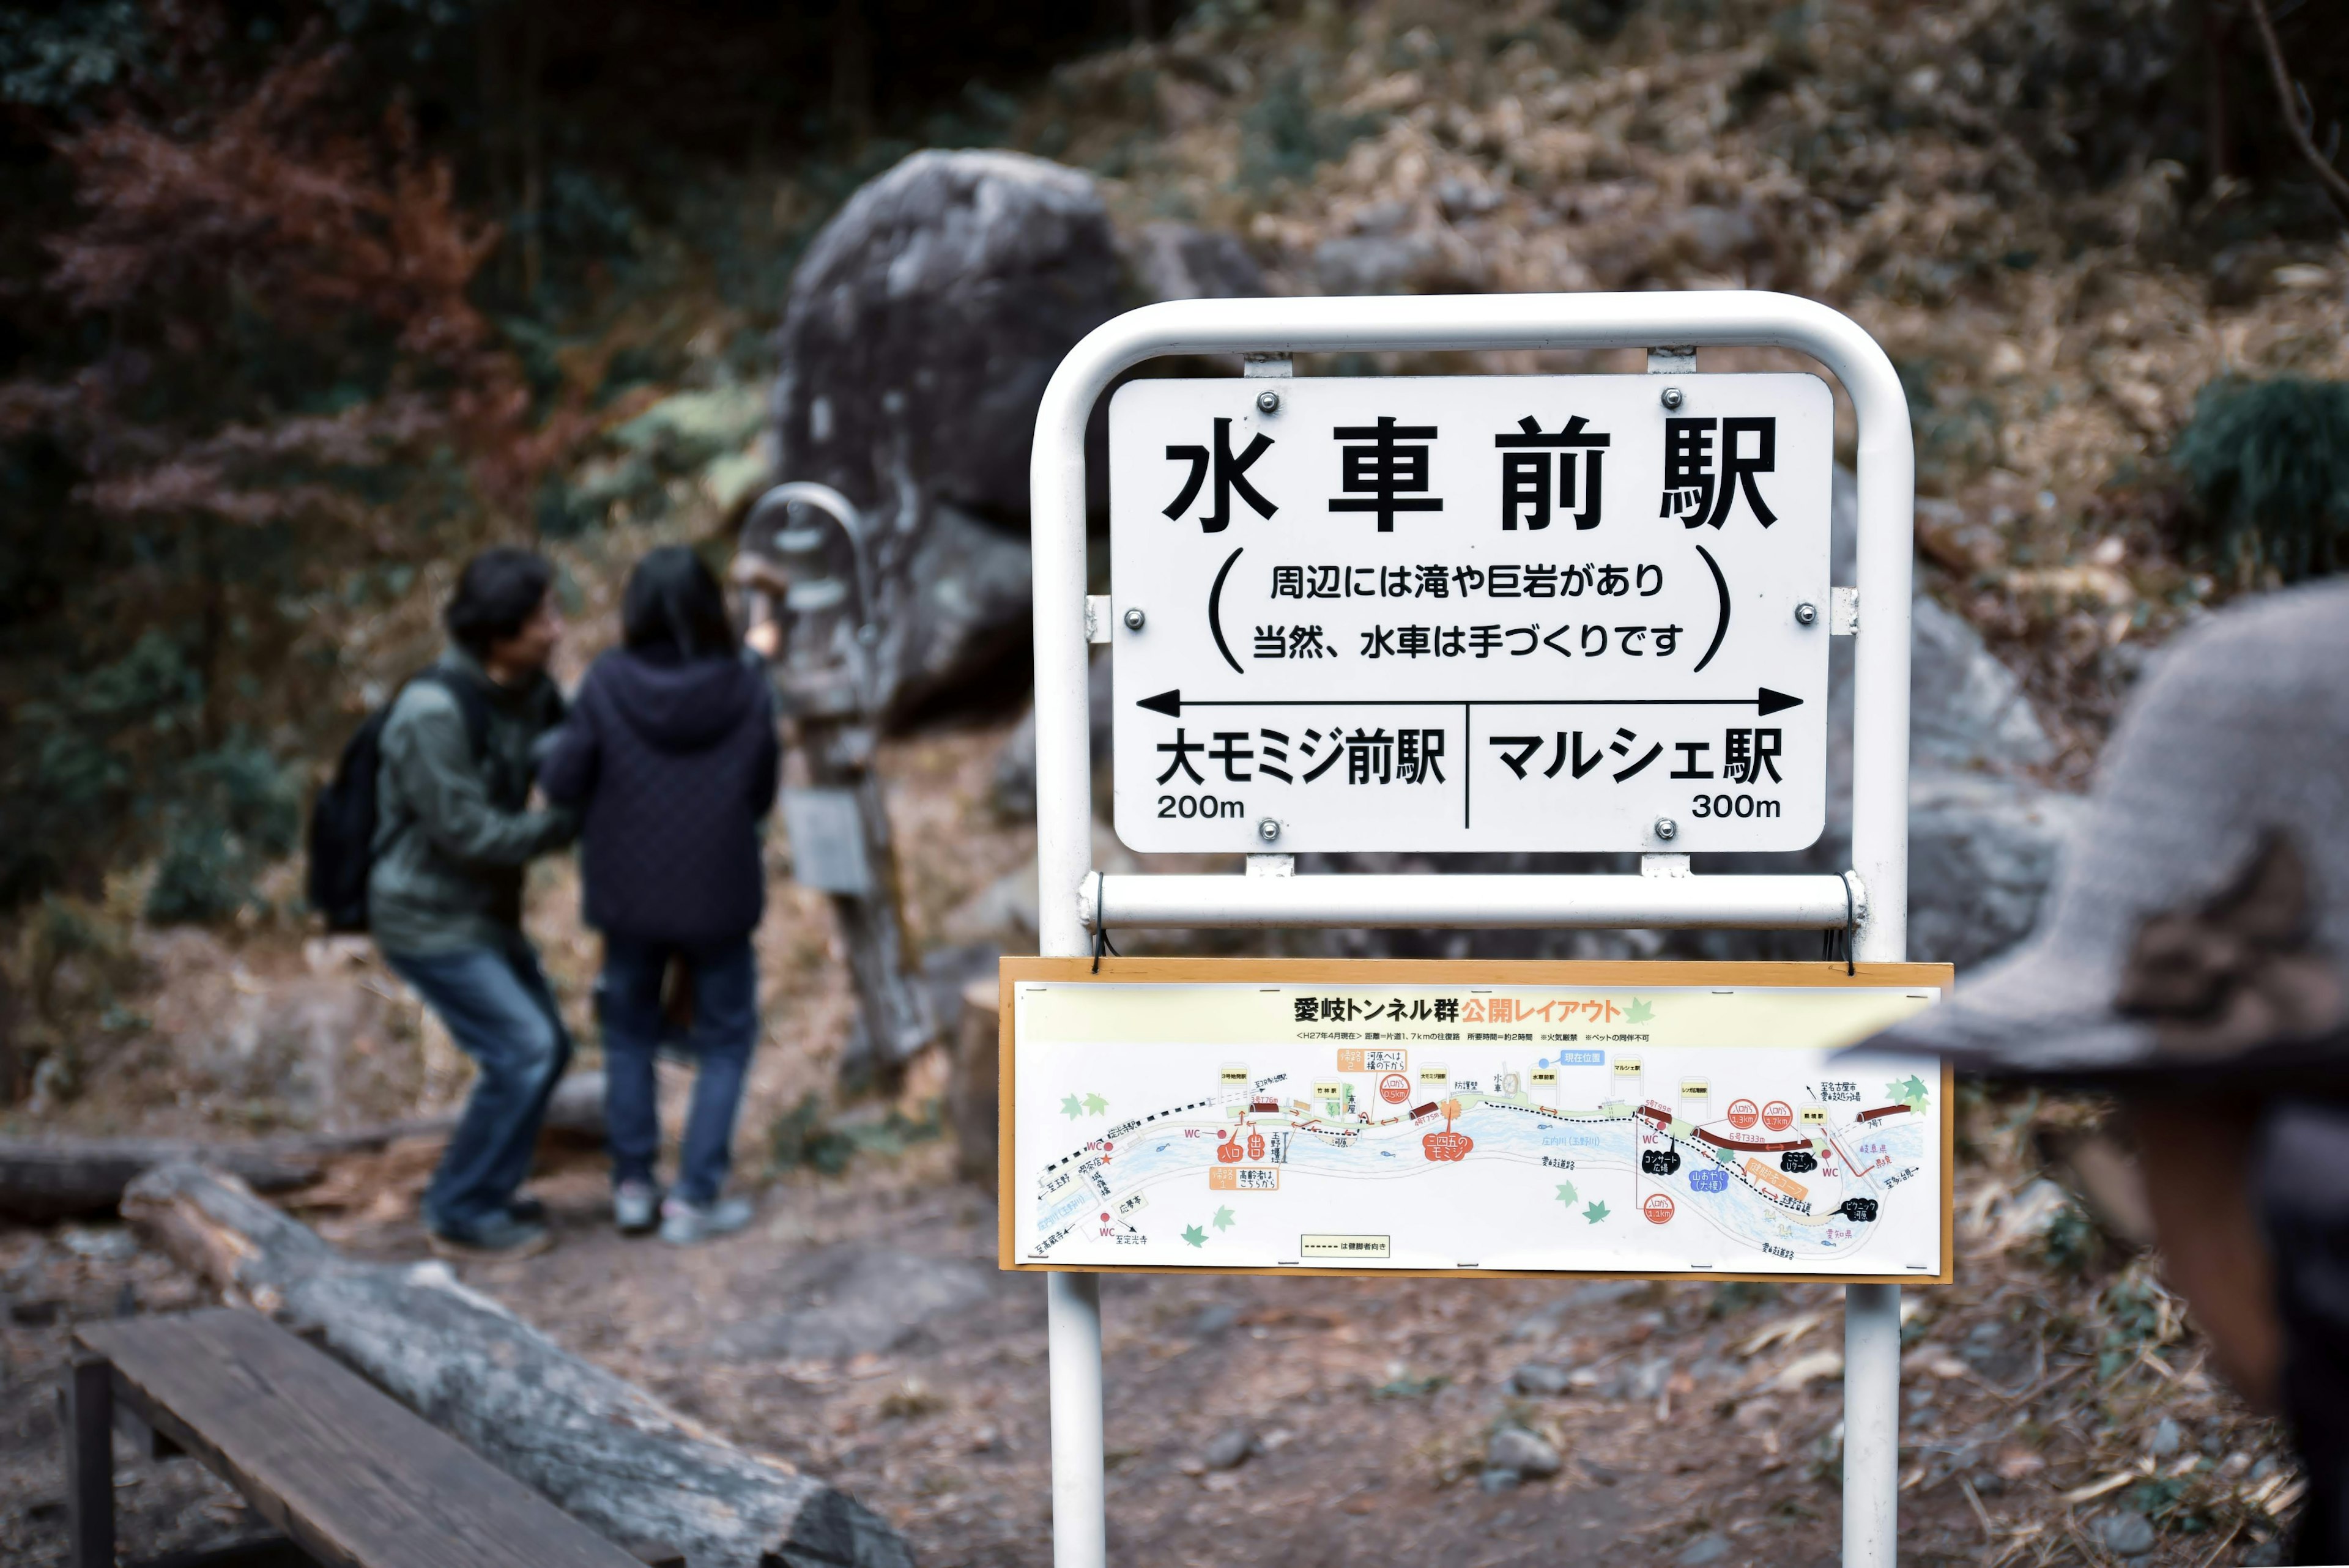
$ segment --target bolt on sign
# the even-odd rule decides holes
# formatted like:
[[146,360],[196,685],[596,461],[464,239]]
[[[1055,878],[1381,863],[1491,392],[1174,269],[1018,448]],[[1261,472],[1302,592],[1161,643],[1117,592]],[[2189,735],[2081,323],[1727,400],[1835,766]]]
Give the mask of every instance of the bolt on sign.
[[1126,844],[1147,851],[1797,851],[1824,830],[1833,402],[1824,381],[1806,374],[1143,380],[1120,389],[1111,409],[1115,829]]
[[1135,959],[1098,975],[1081,959],[1004,959],[999,1262],[1008,1268],[1627,1274],[1657,1278],[1763,1276],[1924,1284],[1951,1278],[1951,1078],[1940,1065],[1845,1047],[1938,1001],[1951,982],[1946,965],[1737,965]]

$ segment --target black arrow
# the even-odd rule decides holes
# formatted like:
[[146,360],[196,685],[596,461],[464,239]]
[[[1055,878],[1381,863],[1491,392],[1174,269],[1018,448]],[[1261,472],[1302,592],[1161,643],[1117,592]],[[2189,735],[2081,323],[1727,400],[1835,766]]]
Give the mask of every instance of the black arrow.
[[1137,701],[1136,707],[1178,718],[1184,708],[1276,706],[1292,707],[1402,706],[1479,707],[1515,706],[1755,706],[1759,716],[1765,717],[1802,704],[1804,699],[1762,686],[1755,697],[1654,699],[1595,698],[1574,699],[1184,699],[1177,687]]

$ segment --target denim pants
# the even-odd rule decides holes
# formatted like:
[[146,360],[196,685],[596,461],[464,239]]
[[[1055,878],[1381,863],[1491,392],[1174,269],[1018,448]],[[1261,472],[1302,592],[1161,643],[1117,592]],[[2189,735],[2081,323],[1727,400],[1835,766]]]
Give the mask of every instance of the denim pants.
[[518,932],[501,946],[480,945],[426,954],[386,953],[392,969],[420,994],[480,1070],[477,1081],[423,1199],[423,1220],[436,1233],[460,1235],[502,1213],[527,1176],[550,1098],[571,1057],[571,1041],[530,944]]
[[750,935],[691,948],[608,934],[597,995],[606,1071],[606,1122],[615,1182],[652,1181],[659,1141],[656,1057],[665,1030],[660,990],[671,956],[682,956],[690,969],[693,1019],[687,1043],[698,1064],[682,1146],[677,1194],[689,1203],[707,1206],[719,1197],[730,1166],[730,1142],[749,1060],[759,1036],[757,966]]

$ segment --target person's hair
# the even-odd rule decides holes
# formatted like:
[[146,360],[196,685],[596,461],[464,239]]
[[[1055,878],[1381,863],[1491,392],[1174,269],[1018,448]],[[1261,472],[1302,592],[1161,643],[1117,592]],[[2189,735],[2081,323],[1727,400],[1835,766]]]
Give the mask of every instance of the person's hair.
[[736,645],[719,583],[698,554],[687,546],[672,545],[652,550],[632,570],[624,591],[622,616],[625,646],[633,652],[670,650],[685,659],[730,655]]
[[442,618],[451,636],[477,658],[486,657],[494,644],[515,636],[543,603],[553,582],[553,566],[534,552],[512,547],[496,547],[479,553],[465,565]]

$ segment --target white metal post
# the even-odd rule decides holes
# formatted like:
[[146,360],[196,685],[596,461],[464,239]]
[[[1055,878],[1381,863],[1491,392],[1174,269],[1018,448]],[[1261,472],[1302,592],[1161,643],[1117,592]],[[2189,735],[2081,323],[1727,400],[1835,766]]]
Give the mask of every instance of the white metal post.
[[1899,1286],[1893,1284],[1851,1284],[1846,1286],[1844,1435],[1844,1568],[1891,1568],[1896,1560],[1899,1394]]
[[[1820,360],[1842,383],[1857,414],[1859,635],[1856,659],[1852,864],[1861,914],[1855,954],[1875,962],[1905,957],[1909,630],[1914,460],[1906,397],[1882,347],[1847,316],[1809,300],[1755,291],[1723,292],[1192,301],[1148,306],[1103,324],[1070,351],[1046,387],[1030,459],[1041,954],[1081,956],[1086,946],[1091,840],[1085,617],[1085,428],[1095,403],[1120,371],[1161,355],[1681,346],[1775,345]],[[1838,878],[1480,878],[1479,906],[1505,909],[1515,924],[1840,925],[1824,905],[1842,899]],[[1116,916],[1136,923],[1309,924],[1481,923],[1439,878],[1110,878],[1106,888]],[[1846,1568],[1891,1568],[1896,1546],[1899,1287],[1852,1286],[1847,1295]],[[1056,1568],[1097,1568],[1105,1561],[1098,1280],[1088,1274],[1050,1276]]]
[[[1879,404],[1899,391],[1870,384],[1879,407],[1861,402],[1861,388],[1839,367],[1859,414],[1857,471],[1859,622],[1855,637],[1853,869],[1868,891],[1868,913],[1853,941],[1856,958],[1894,963],[1906,958],[1914,453],[1904,399],[1895,418]],[[1844,1568],[1894,1568],[1898,1551],[1900,1294],[1898,1284],[1847,1285],[1844,1474]],[[1892,368],[1879,348],[1874,358],[1887,376]]]
[[1057,1273],[1047,1275],[1048,1332],[1054,1558],[1055,1568],[1102,1568],[1106,1562],[1106,1518],[1104,1489],[1102,1335],[1098,1275],[1087,1273]]
[[1223,875],[1114,875],[1083,880],[1076,901],[1081,923],[1090,929],[1105,905],[1114,925],[1134,927],[1726,928],[1841,930],[1857,903],[1840,876],[1485,875],[1363,874],[1244,879]]

